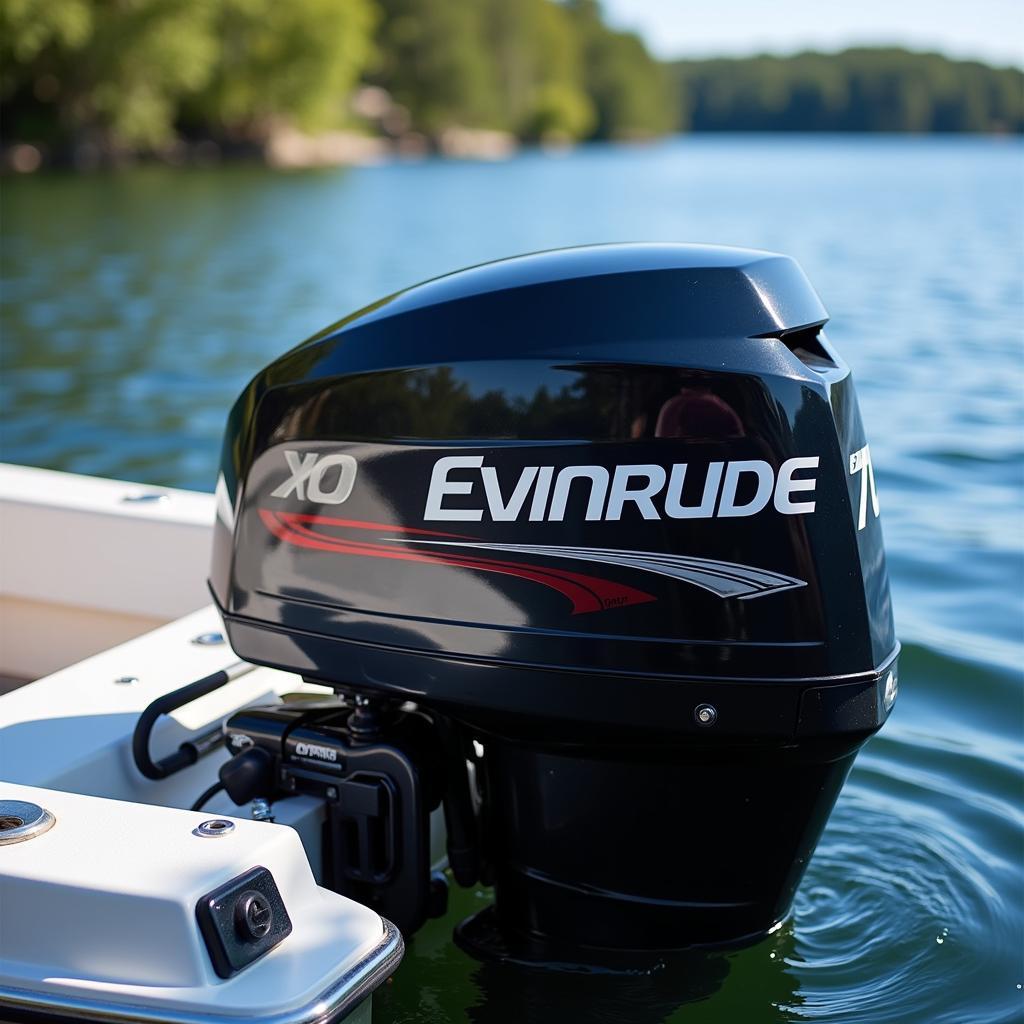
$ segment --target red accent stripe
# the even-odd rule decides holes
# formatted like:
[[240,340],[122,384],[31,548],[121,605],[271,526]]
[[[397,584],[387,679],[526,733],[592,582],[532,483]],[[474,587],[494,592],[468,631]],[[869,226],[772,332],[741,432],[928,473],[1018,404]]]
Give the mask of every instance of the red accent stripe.
[[374,530],[404,534],[416,534],[428,536],[467,540],[475,539],[466,535],[441,532],[382,523],[337,518],[314,514],[300,513],[279,513],[273,512],[270,514],[279,515],[281,519],[292,523],[300,522],[359,529]]
[[[352,540],[320,533],[303,525],[302,520],[328,525],[348,525],[348,521],[295,513],[280,513],[269,510],[259,510],[260,517],[269,530],[281,540],[303,548],[353,555],[458,567],[509,575],[539,583],[557,591],[570,600],[574,614],[589,613],[613,606],[624,606],[656,600],[653,596],[628,586],[588,575],[555,568],[542,567],[529,564],[447,552],[427,552],[395,548],[390,545]],[[378,529],[425,534],[432,532],[374,524]]]
[[[485,557],[461,552],[433,551],[427,552],[408,549],[397,549],[391,545],[347,540],[343,538],[328,538],[347,553],[356,553],[373,556],[473,568],[518,576],[551,586],[570,597],[574,605],[574,613],[596,611],[605,607],[604,600],[620,604],[625,602],[614,600],[624,593],[618,586],[598,578],[565,570]],[[288,513],[280,518],[297,533],[319,544],[325,539],[322,534],[288,523]],[[563,587],[559,583],[568,585],[572,595]]]
[[[445,560],[449,562],[468,565],[499,566],[528,569],[534,572],[572,581],[594,591],[598,598],[613,598],[630,591],[636,594],[643,593],[600,578],[563,569],[513,561],[506,559],[495,559],[469,552],[421,551],[414,549],[397,549],[389,544],[379,544],[334,537],[318,533],[295,523],[296,513],[278,513],[279,519],[287,526],[311,539],[342,544],[347,548],[356,547],[367,549],[374,554],[389,555],[399,551],[420,556],[422,560]],[[651,595],[643,595],[652,599]]]
[[279,519],[281,530],[273,530],[281,539],[301,547],[338,553],[475,569],[510,575],[547,585],[566,596],[573,604],[573,614],[597,611],[603,607],[599,595],[583,583],[570,578],[573,574],[563,574],[557,570],[547,570],[537,567],[505,563],[473,557],[439,552],[420,552],[383,545],[325,536],[302,526],[289,523],[290,514],[282,514]]

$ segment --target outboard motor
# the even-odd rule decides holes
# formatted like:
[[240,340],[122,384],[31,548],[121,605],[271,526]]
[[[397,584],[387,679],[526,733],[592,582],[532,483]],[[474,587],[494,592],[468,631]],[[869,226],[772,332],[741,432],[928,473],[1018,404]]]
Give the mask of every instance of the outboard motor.
[[265,747],[274,761],[265,796],[314,791],[328,803],[325,878],[413,930],[440,907],[432,893],[426,829],[430,810],[443,804],[455,880],[494,882],[495,906],[459,927],[458,942],[483,958],[595,964],[619,954],[747,942],[768,933],[784,916],[858,750],[886,719],[897,693],[897,655],[872,462],[848,369],[822,332],[828,315],[797,264],[784,256],[747,250],[675,245],[609,245],[542,253],[476,267],[410,288],[348,317],[278,359],[253,379],[231,412],[224,447],[211,586],[237,655],[334,687],[339,699],[244,711],[226,726],[231,750]]

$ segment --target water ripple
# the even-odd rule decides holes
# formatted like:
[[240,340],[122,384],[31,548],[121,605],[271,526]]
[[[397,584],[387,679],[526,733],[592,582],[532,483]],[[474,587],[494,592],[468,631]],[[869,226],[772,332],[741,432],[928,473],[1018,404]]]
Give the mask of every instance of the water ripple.
[[[1014,996],[1021,977],[1022,907],[1018,861],[994,855],[967,835],[962,824],[927,799],[928,780],[923,772],[909,780],[896,761],[869,762],[856,774],[841,799],[795,900],[795,951],[786,962],[800,980],[797,1000],[785,1009],[793,1020],[943,1022],[990,1024],[1015,1018]],[[1003,842],[990,845],[1019,850],[1023,831],[995,806],[987,806],[985,836],[1001,831]],[[895,796],[895,789],[908,789],[906,796]]]

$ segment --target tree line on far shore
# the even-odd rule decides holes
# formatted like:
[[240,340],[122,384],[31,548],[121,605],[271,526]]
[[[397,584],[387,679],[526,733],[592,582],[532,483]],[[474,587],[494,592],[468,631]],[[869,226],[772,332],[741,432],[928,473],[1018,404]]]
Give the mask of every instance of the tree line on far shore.
[[193,0],[46,0],[0,0],[0,122],[4,144],[28,143],[59,163],[84,147],[105,157],[138,153],[159,155],[188,142],[212,141],[219,149],[253,150],[284,127],[311,134],[341,128],[412,141],[427,149],[451,130],[495,130],[525,141],[572,142],[594,139],[643,139],[680,131],[796,131],[1023,132],[1024,128],[1024,72],[896,49],[855,49],[841,53],[662,63],[653,58],[638,35],[608,26],[597,0]]
[[1014,68],[996,68],[974,61],[955,61],[935,53],[914,53],[895,48],[857,48],[834,54],[807,52],[788,57],[760,56],[748,58],[681,62],[674,65],[685,115],[685,127],[694,131],[977,132],[1021,133],[1024,129],[1024,72]]

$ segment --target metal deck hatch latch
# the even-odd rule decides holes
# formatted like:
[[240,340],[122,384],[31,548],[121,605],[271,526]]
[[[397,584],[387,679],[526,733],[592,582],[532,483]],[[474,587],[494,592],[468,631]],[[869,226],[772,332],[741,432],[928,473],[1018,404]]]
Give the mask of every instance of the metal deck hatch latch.
[[29,840],[45,833],[55,824],[55,818],[52,813],[38,805],[27,801],[0,799],[0,845],[11,845]]

